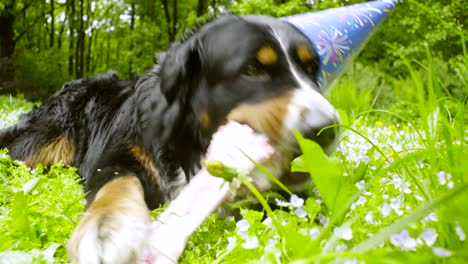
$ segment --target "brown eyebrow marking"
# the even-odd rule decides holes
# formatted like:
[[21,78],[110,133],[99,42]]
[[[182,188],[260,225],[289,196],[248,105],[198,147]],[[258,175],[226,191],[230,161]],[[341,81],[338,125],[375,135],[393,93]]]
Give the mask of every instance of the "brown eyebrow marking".
[[278,55],[276,51],[272,47],[268,45],[264,45],[257,50],[256,57],[259,62],[264,65],[271,65],[275,64],[278,60]]
[[309,49],[305,44],[302,44],[298,46],[296,51],[297,53],[298,58],[304,63],[309,61],[312,59],[312,55]]

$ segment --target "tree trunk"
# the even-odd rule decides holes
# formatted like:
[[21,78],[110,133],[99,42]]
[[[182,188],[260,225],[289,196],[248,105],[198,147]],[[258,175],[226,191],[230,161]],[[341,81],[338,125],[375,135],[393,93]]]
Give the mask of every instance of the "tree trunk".
[[205,0],[198,0],[197,11],[197,17],[200,17],[205,14],[206,10],[206,4]]
[[75,55],[76,57],[76,63],[75,67],[76,77],[77,79],[83,77],[84,65],[84,46],[85,48],[84,42],[85,38],[84,29],[84,0],[79,0],[80,11],[79,16],[80,21],[78,33],[78,37],[77,42]]
[[162,0],[165,17],[166,18],[167,28],[169,41],[172,42],[174,40],[174,36],[172,31],[171,28],[171,20],[169,12],[168,4],[167,0]]
[[15,17],[12,15],[5,14],[0,17],[0,42],[1,46],[0,53],[0,85],[5,82],[9,82],[14,80],[15,70],[13,62],[13,57],[16,43],[14,37],[14,28],[13,28]]
[[172,23],[172,28],[171,33],[172,31],[172,37],[171,41],[174,41],[177,31],[177,13],[178,5],[177,0],[173,0],[173,15],[172,19],[173,25]]
[[[135,26],[135,1],[132,1],[131,6],[131,16],[130,31],[130,35],[132,36],[133,31]],[[133,63],[132,56],[130,56],[129,66],[128,71],[128,75],[130,79],[134,78],[133,67]],[[131,36],[130,40],[130,42],[129,51],[132,52],[134,47],[133,38]]]
[[69,46],[69,59],[68,72],[70,77],[72,77],[74,73],[74,68],[75,59],[73,53],[74,55],[75,50],[74,46],[75,36],[74,38],[75,31],[74,27],[75,27],[75,0],[69,0],[69,5],[71,8],[71,10],[69,18],[69,35],[70,39]]
[[5,14],[1,16],[0,17],[0,37],[1,49],[0,56],[1,58],[14,56],[13,55],[15,47],[14,30],[13,25],[14,27],[14,22],[15,18],[13,15]]
[[49,46],[52,47],[54,46],[54,42],[55,28],[55,24],[54,7],[54,0],[50,0],[50,14],[51,18],[50,35],[50,41]]

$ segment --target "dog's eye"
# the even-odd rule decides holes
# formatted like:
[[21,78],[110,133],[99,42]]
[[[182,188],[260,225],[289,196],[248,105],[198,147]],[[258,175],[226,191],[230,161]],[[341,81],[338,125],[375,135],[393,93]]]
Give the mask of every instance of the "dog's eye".
[[264,70],[255,65],[249,64],[241,70],[241,74],[246,77],[253,78],[260,78],[265,79],[269,78],[269,77],[268,73]]
[[312,64],[313,63],[308,63],[308,64],[304,66],[304,68],[305,72],[309,75],[313,75],[315,74],[317,69],[316,65]]

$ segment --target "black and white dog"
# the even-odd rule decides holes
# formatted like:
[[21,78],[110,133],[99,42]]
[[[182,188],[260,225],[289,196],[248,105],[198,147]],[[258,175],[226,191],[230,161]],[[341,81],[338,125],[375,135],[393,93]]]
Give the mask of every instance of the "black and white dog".
[[[333,128],[316,135],[322,128],[336,122],[336,111],[320,92],[316,80],[319,62],[317,54],[310,42],[301,32],[286,22],[264,16],[243,16],[227,15],[205,24],[171,45],[168,50],[159,56],[159,63],[138,80],[121,80],[113,73],[90,79],[77,80],[66,84],[41,106],[22,116],[18,124],[0,131],[0,148],[8,147],[11,157],[25,161],[30,167],[40,163],[46,165],[60,161],[78,168],[79,174],[86,183],[87,209],[70,239],[67,249],[73,263],[128,263],[134,259],[140,240],[145,236],[139,228],[150,221],[149,211],[173,199],[197,170],[213,134],[220,126],[230,120],[249,125],[258,133],[266,134],[273,146],[283,153],[286,161],[291,159],[291,148],[295,143],[292,131],[297,129],[305,136],[316,141],[324,148],[330,147],[336,138]],[[282,172],[273,172],[280,176]]]

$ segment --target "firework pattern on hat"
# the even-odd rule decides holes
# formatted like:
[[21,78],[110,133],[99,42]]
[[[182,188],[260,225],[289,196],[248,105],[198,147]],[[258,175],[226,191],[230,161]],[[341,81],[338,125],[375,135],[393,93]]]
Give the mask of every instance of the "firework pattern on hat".
[[398,0],[380,0],[337,8],[297,15],[283,18],[303,32],[311,41],[315,47],[320,57],[321,63],[318,78],[319,82],[323,89],[328,88],[333,81],[341,72],[346,63],[352,59],[359,51],[368,37],[374,30],[379,23],[394,7]]

